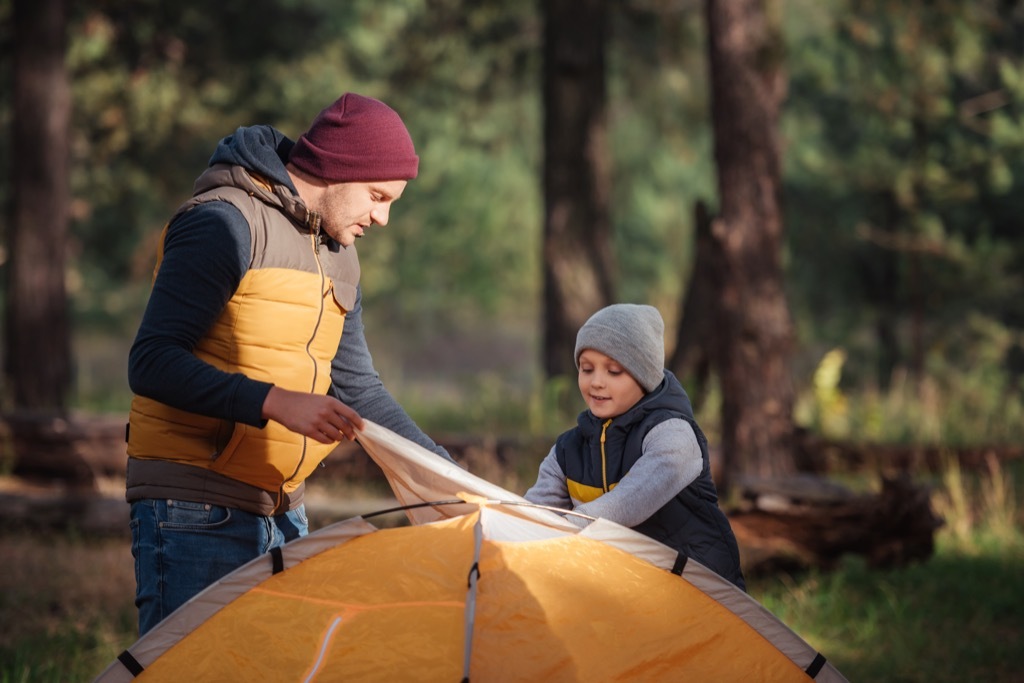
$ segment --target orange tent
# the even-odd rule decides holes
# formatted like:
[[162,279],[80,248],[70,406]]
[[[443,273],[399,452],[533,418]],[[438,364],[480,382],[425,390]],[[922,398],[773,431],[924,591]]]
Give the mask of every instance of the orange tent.
[[358,517],[325,528],[247,564],[198,595],[129,648],[96,681],[415,681],[845,681],[822,656],[750,597],[699,564],[642,535],[602,519],[580,531],[553,512],[529,506],[524,499],[477,478],[377,425],[368,424],[359,440],[386,473],[414,525],[380,530]]

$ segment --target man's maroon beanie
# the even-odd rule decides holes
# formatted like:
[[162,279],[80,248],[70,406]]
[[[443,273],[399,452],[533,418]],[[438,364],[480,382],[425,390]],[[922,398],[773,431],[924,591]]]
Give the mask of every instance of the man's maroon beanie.
[[418,171],[418,159],[410,135],[398,114],[387,105],[377,100],[351,93],[347,93],[321,111],[304,134],[300,136],[290,153],[289,162],[303,172],[326,181],[337,182],[361,182],[415,179]]

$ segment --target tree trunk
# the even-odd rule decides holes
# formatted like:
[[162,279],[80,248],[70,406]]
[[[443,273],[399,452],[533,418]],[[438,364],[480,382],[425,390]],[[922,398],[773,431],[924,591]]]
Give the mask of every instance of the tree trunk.
[[675,344],[667,365],[679,379],[694,388],[689,395],[694,405],[702,405],[705,399],[716,349],[720,343],[716,322],[717,296],[720,286],[716,279],[723,269],[714,262],[720,253],[715,249],[711,231],[711,217],[705,202],[699,201],[694,207],[695,236],[694,262],[688,284],[680,306]]
[[542,0],[541,5],[545,23],[543,81],[544,117],[544,188],[545,214],[543,251],[544,277],[543,364],[548,377],[575,373],[573,352],[577,330],[593,312],[613,301],[614,281],[609,211],[610,173],[608,158],[605,71],[605,45],[608,8],[606,0]]
[[12,197],[9,230],[5,322],[5,402],[12,402],[16,409],[64,412],[72,378],[68,306],[64,270],[70,206],[69,165],[70,84],[65,66],[66,38],[66,8],[63,0],[15,0],[13,8],[14,75],[12,135]]
[[795,472],[793,398],[789,363],[793,339],[792,323],[784,293],[781,254],[783,228],[780,200],[781,170],[777,123],[785,85],[781,64],[781,37],[770,23],[763,0],[706,0],[712,111],[720,211],[711,228],[716,248],[720,253],[719,329],[722,341],[715,359],[722,390],[722,443],[725,468],[721,487],[728,489],[739,475],[774,477]]

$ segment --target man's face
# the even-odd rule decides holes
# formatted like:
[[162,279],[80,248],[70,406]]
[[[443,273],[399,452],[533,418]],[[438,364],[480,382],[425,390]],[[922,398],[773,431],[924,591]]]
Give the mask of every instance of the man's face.
[[322,218],[322,227],[329,236],[345,247],[353,245],[356,239],[363,236],[371,225],[385,226],[388,222],[391,204],[401,196],[407,184],[406,180],[338,183],[328,186],[321,196],[318,205],[310,208],[320,213]]

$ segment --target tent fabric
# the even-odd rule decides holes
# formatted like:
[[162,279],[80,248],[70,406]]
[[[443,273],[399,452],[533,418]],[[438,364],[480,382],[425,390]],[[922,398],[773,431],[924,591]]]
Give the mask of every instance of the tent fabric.
[[473,475],[377,425],[368,423],[358,439],[384,471],[403,506],[457,499],[462,503],[408,508],[411,525],[379,530],[361,517],[343,521],[286,544],[275,559],[269,555],[257,558],[202,592],[135,643],[95,680],[104,683],[119,681],[455,681],[819,681],[830,683],[846,680],[818,652],[752,598],[695,561],[687,561],[678,575],[671,570],[680,564],[676,551],[608,520],[598,520],[581,530],[550,510],[531,507],[525,500]]

